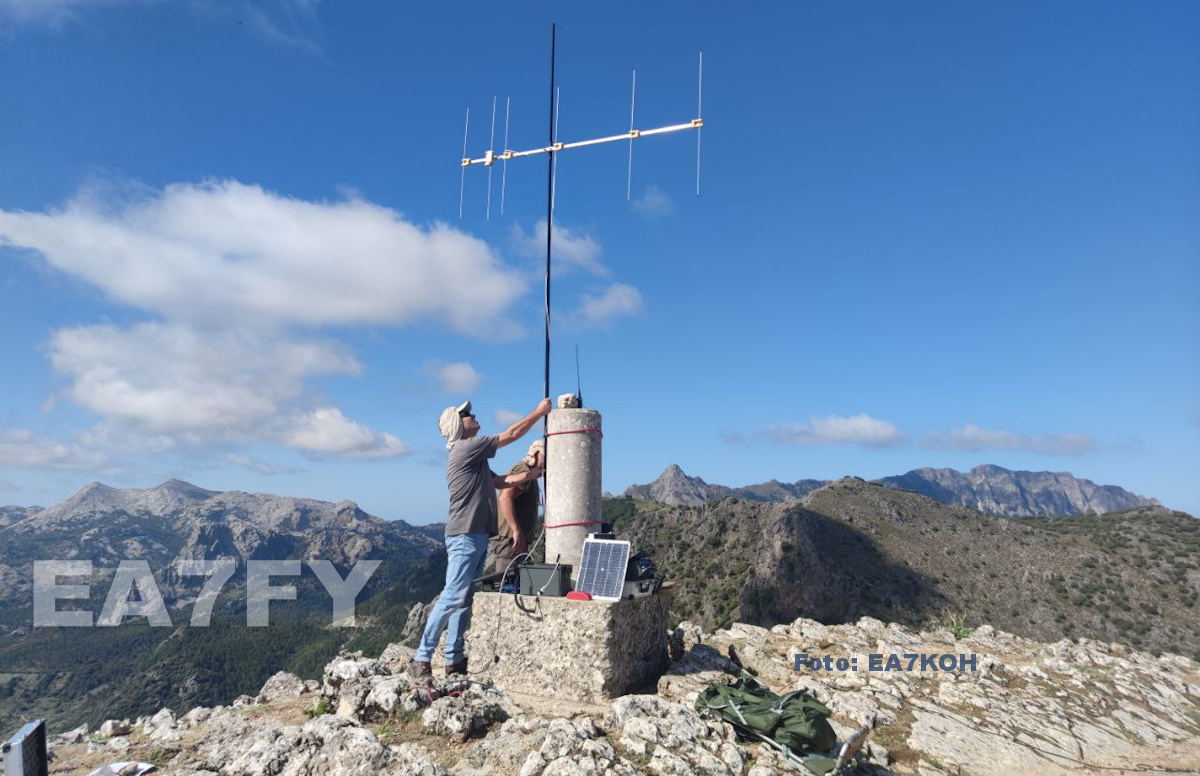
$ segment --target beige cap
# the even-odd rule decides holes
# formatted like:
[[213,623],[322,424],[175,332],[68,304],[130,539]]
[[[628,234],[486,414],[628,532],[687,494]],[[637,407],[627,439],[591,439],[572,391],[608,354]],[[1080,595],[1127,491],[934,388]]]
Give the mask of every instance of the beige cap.
[[539,439],[531,443],[524,459],[525,463],[532,467],[535,463],[535,453],[541,453],[544,457],[545,453],[545,444],[544,440]]
[[455,442],[461,438],[463,429],[462,422],[463,413],[471,413],[471,401],[466,401],[462,405],[446,407],[440,415],[438,423],[439,431],[447,441],[447,450]]

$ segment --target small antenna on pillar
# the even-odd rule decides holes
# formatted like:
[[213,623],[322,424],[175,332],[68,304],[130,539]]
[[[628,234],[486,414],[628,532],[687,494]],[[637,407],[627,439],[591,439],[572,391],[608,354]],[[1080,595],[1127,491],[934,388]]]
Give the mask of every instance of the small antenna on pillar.
[[580,407],[583,407],[581,388],[580,369],[579,347],[576,344],[575,349],[577,376],[577,392],[576,396]]

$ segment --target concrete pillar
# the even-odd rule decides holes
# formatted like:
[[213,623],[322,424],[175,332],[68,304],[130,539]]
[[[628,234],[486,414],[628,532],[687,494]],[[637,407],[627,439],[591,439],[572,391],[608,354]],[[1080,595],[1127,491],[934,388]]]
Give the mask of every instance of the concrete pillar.
[[558,556],[560,562],[572,566],[572,582],[578,575],[582,544],[588,534],[601,531],[601,449],[602,416],[593,409],[570,408],[553,410],[548,417],[545,524],[546,528],[546,563],[553,563]]

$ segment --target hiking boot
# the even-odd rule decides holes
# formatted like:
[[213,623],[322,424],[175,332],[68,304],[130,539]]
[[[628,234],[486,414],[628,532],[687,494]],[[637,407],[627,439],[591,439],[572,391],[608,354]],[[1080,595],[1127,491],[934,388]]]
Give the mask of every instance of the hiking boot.
[[468,672],[467,669],[467,658],[465,657],[460,661],[446,665],[446,674],[448,677],[457,675],[466,676]]
[[408,668],[408,675],[410,679],[421,681],[433,680],[430,662],[424,661],[419,661],[414,659],[410,661]]

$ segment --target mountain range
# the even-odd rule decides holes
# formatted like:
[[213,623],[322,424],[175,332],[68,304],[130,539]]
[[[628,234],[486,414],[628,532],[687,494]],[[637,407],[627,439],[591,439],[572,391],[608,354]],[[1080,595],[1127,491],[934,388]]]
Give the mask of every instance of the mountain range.
[[[56,506],[0,509],[0,730],[29,716],[44,716],[71,725],[95,721],[100,697],[111,716],[137,716],[161,709],[224,704],[255,690],[275,671],[287,670],[312,679],[339,650],[380,649],[411,626],[409,614],[439,591],[445,568],[440,525],[419,527],[369,516],[350,501],[337,504],[282,496],[209,491],[178,480],[146,490],[120,490],[93,483]],[[807,616],[833,625],[868,616],[914,626],[964,619],[1047,641],[1084,636],[1150,650],[1191,654],[1200,638],[1195,609],[1200,593],[1200,520],[1150,504],[1115,513],[1049,519],[994,517],[960,504],[947,504],[903,487],[847,478],[826,484],[804,481],[727,489],[729,498],[678,507],[639,498],[607,499],[603,511],[620,535],[648,553],[676,588],[671,603],[672,622],[690,619],[710,629],[738,621],[769,626]],[[359,598],[357,628],[330,629],[330,598],[306,569],[297,600],[271,603],[271,628],[246,627],[244,577],[232,580],[215,608],[212,628],[186,627],[191,588],[169,572],[175,558],[249,559],[328,558],[345,574],[346,566],[363,557],[385,560]],[[170,605],[174,628],[156,628],[137,618],[118,628],[32,628],[29,586],[32,559],[91,558],[96,568],[89,608],[98,613],[109,585],[100,584],[122,558],[147,559]],[[715,488],[672,467],[657,484],[676,482],[694,497]],[[1000,504],[994,482],[989,503]],[[653,496],[680,491],[660,487]]]
[[649,554],[675,587],[670,615],[711,629],[741,622],[770,627],[804,615],[828,624],[851,623],[864,616],[915,627],[964,620],[1047,641],[1083,637],[1200,658],[1200,619],[1195,614],[1200,595],[1200,520],[1159,506],[1141,506],[1128,511],[1063,518],[1013,518],[989,515],[961,505],[945,504],[914,492],[850,477],[825,485],[796,500],[772,503],[733,497],[694,506],[671,506],[639,499],[612,499],[604,502],[605,520],[614,524],[617,535]]
[[116,489],[94,481],[65,500],[47,508],[4,508],[0,513],[0,629],[3,634],[5,605],[17,596],[27,606],[33,560],[91,559],[99,581],[123,560],[147,560],[169,606],[198,589],[204,579],[178,576],[173,567],[175,561],[233,559],[241,576],[249,559],[326,559],[343,573],[358,560],[368,557],[385,561],[370,582],[372,591],[385,587],[415,561],[422,560],[441,547],[441,526],[420,527],[367,515],[353,502],[332,503],[292,497],[207,490],[176,479],[148,489]]
[[[95,482],[51,507],[0,508],[0,731],[22,718],[40,716],[73,723],[96,720],[98,697],[115,713],[134,716],[163,707],[227,703],[282,668],[311,676],[342,647],[364,648],[397,637],[413,604],[430,600],[440,588],[445,566],[441,525],[418,527],[369,515],[352,502],[332,503],[284,496],[210,491],[176,479],[148,489],[117,489]],[[120,627],[32,628],[32,561],[81,558],[93,562],[89,609],[98,616],[110,586],[107,582],[122,559],[148,561],[175,627],[149,627],[144,618],[131,619]],[[271,628],[246,626],[245,563],[261,559],[331,560],[341,577],[361,558],[383,561],[357,598],[357,628],[331,628],[332,599],[306,564],[301,578],[271,583],[296,587],[297,599],[270,603]],[[210,627],[189,627],[191,601],[205,578],[178,576],[172,565],[179,559],[234,559],[238,570],[217,599]],[[61,601],[59,610],[86,602]]]
[[[1141,496],[1112,485],[1099,485],[1064,472],[1013,471],[994,465],[980,465],[965,473],[952,469],[920,468],[902,475],[881,478],[873,481],[884,486],[914,491],[944,503],[967,506],[989,514],[1009,516],[1061,516],[1079,514],[1098,514],[1160,504],[1156,499]],[[828,484],[827,480],[803,479],[790,483],[772,481],[736,488],[705,482],[702,478],[689,476],[677,464],[671,464],[653,483],[631,486],[624,491],[625,496],[650,500],[674,506],[696,506],[711,500],[732,497],[761,502],[780,502],[800,498]]]

